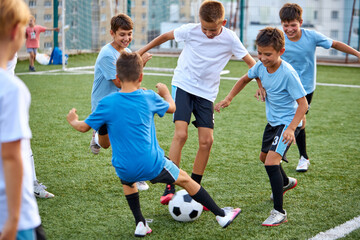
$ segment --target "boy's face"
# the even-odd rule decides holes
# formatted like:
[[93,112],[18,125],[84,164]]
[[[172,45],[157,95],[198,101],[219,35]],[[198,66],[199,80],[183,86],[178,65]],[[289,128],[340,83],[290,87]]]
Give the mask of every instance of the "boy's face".
[[275,50],[272,46],[258,46],[258,57],[259,59],[267,69],[272,68],[275,66],[281,61],[280,56],[284,53],[285,49],[286,48],[284,48],[279,51]]
[[220,34],[222,30],[222,26],[225,26],[226,24],[226,20],[221,21],[223,22],[217,23],[211,22],[207,22],[201,19],[200,18],[202,32],[210,39],[212,39]]
[[292,20],[292,21],[281,22],[283,29],[284,32],[287,36],[289,40],[298,40],[301,36],[301,30],[300,28],[303,22],[302,20],[300,21],[296,20]]
[[133,30],[126,30],[119,28],[115,33],[111,30],[110,29],[110,33],[114,40],[114,42],[120,49],[124,49],[124,48],[128,47],[132,40],[132,38]]
[[29,21],[29,26],[32,27],[35,25],[35,20],[32,16]]

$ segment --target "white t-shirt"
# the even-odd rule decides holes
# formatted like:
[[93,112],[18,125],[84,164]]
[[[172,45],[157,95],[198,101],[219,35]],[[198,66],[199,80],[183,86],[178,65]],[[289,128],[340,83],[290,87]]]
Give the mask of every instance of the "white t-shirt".
[[174,30],[175,41],[180,42],[184,42],[184,47],[179,57],[172,81],[172,85],[180,88],[194,95],[199,96],[208,100],[214,102],[217,96],[220,82],[220,73],[233,55],[240,60],[247,55],[247,51],[234,32],[222,26],[222,31],[219,35],[212,39],[210,39],[201,31],[201,24],[186,24]]
[[15,69],[17,62],[17,53],[16,53],[13,58],[12,60],[8,61],[7,66],[7,71],[13,75],[15,75]]
[[36,200],[34,195],[33,182],[33,174],[30,155],[30,139],[32,136],[29,124],[30,93],[24,83],[19,78],[12,76],[4,70],[0,68],[0,153],[0,232],[1,232],[8,216],[7,199],[5,189],[5,183],[3,166],[1,154],[1,144],[5,142],[11,142],[21,139],[21,152],[23,163],[23,172],[22,195],[20,218],[18,226],[18,230],[25,230],[34,228],[40,225],[41,223]]

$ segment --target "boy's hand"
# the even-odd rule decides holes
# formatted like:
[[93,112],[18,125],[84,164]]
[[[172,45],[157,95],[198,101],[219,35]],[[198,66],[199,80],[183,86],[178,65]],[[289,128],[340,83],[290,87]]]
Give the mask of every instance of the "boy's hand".
[[220,112],[220,110],[224,108],[229,106],[231,102],[228,98],[225,98],[225,99],[216,104],[214,108],[216,112]]
[[77,110],[74,108],[72,108],[69,112],[67,116],[67,122],[68,120],[69,124],[73,125],[71,123],[74,121],[78,121],[78,116],[76,112]]
[[166,85],[162,83],[157,83],[156,88],[158,89],[158,93],[161,97],[165,98],[164,97],[169,94],[170,96],[170,93]]
[[261,88],[257,89],[255,94],[254,97],[257,98],[258,102],[260,99],[263,103],[265,101],[266,95],[266,90],[264,88]]
[[151,54],[147,52],[146,52],[142,55],[141,56],[141,57],[143,61],[143,66],[145,66],[147,62],[148,61],[152,58],[152,54]]
[[283,142],[289,146],[290,144],[294,142],[295,144],[296,142],[295,136],[294,134],[294,130],[289,129],[289,127],[284,131],[283,136]]

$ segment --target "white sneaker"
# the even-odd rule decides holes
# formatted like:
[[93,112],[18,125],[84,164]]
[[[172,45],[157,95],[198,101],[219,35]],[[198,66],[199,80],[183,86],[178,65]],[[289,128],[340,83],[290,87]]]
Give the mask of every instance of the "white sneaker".
[[299,160],[299,162],[296,169],[297,172],[306,172],[308,169],[310,165],[310,161],[302,156],[301,157]]
[[55,195],[45,190],[48,187],[44,186],[41,182],[40,184],[37,180],[34,183],[34,195],[39,198],[53,198],[54,196]]
[[137,189],[140,191],[144,191],[149,189],[149,185],[144,181],[138,181],[140,182],[136,182]]
[[238,208],[235,209],[231,207],[230,207],[221,208],[224,210],[225,214],[225,216],[224,217],[218,216],[216,216],[216,219],[220,226],[224,228],[225,228],[232,223],[235,218],[240,214],[241,210],[242,209]]
[[285,214],[282,213],[274,209],[273,209],[270,214],[270,215],[262,224],[262,226],[277,226],[285,222],[287,222],[287,214],[285,210]]
[[[289,181],[288,185],[284,186],[283,187],[283,195],[289,190],[295,188],[297,185],[297,179],[290,177],[288,177]],[[270,199],[273,200],[273,193],[271,193]]]
[[152,229],[148,226],[147,221],[145,226],[144,223],[140,221],[137,225],[135,231],[135,237],[145,237],[146,235],[151,233],[152,231]]
[[93,154],[97,154],[99,153],[101,148],[95,141],[95,140],[93,136],[92,139],[90,143],[90,147],[91,151]]

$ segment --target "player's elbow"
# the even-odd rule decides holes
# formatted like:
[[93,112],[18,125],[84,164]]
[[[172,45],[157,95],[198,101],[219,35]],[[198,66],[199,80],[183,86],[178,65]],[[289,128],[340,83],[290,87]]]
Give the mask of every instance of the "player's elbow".
[[176,110],[176,105],[175,104],[171,104],[168,109],[167,112],[168,113],[174,113]]

